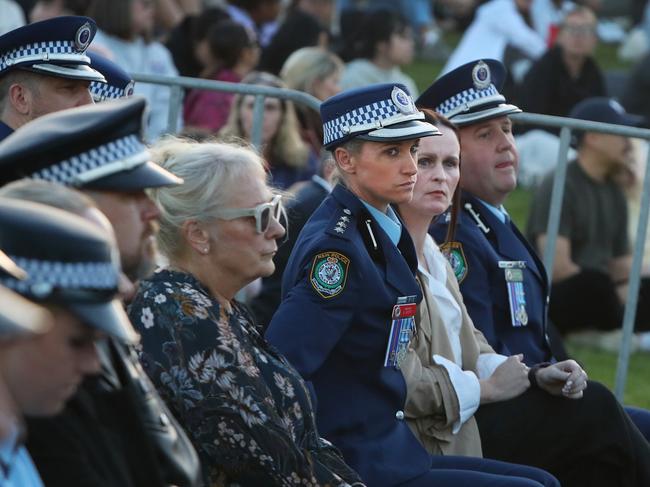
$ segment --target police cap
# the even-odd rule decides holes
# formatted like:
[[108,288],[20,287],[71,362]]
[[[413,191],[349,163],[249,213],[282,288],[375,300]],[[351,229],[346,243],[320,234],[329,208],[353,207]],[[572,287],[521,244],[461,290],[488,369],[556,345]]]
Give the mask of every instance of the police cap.
[[437,128],[423,121],[425,115],[417,109],[405,86],[394,83],[372,85],[345,91],[326,100],[321,104],[320,109],[324,132],[324,147],[330,150],[354,138],[373,141],[391,141],[415,139],[422,137],[441,134]]
[[28,275],[22,280],[8,274],[0,274],[0,283],[32,301],[64,306],[88,325],[126,342],[136,342],[137,337],[117,297],[120,272],[118,253],[107,235],[93,224],[78,216],[61,210],[36,203],[0,198],[0,248]]
[[489,119],[521,112],[519,108],[506,102],[505,97],[498,91],[502,88],[506,75],[506,69],[502,63],[493,59],[485,59],[470,62],[459,67],[442,76],[423,92],[416,101],[416,106],[432,109],[443,115],[458,126],[470,125]]
[[104,81],[104,77],[97,71],[90,67],[90,58],[85,54],[96,33],[97,29],[95,22],[90,17],[76,16],[62,16],[23,26],[0,36],[0,75],[15,69],[31,70],[38,73],[60,77],[93,81]]
[[149,160],[149,154],[142,139],[143,117],[147,103],[143,97],[132,97],[55,112],[38,118],[18,129],[0,143],[0,185],[25,177],[45,180],[83,189],[95,189],[113,191],[133,191],[154,187],[181,184],[182,180]]
[[112,99],[116,99],[133,95],[135,82],[129,74],[117,64],[105,57],[93,52],[89,52],[88,55],[91,61],[91,67],[101,73],[105,77],[105,82],[95,81],[91,82],[89,88],[95,102],[99,102]]

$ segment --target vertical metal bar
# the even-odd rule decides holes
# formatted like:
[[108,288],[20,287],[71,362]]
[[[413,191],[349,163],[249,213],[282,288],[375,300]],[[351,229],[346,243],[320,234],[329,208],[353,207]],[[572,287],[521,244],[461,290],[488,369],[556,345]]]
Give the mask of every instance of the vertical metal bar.
[[566,176],[568,153],[571,134],[571,129],[567,127],[562,127],[560,134],[560,143],[558,155],[558,161],[554,178],[550,204],[548,221],[543,259],[549,279],[549,286],[552,279],[555,251],[560,221],[561,212]]
[[181,108],[183,91],[182,87],[178,85],[172,85],[170,88],[170,98],[168,114],[167,132],[171,134],[177,133],[178,129],[178,122]]
[[629,281],[629,285],[623,321],[621,346],[619,352],[615,384],[615,395],[619,401],[622,401],[626,384],[632,336],[637,307],[641,275],[648,222],[650,211],[650,150],[646,162],[640,211],[639,217],[631,271]]
[[253,110],[253,124],[251,138],[251,143],[261,154],[262,148],[262,136],[264,112],[265,95],[256,95]]

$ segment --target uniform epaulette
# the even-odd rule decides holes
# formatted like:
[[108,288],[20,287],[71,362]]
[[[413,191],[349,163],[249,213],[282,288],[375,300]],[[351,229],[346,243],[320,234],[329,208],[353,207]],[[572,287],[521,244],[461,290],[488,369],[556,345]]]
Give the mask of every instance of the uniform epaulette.
[[474,211],[473,205],[469,202],[464,202],[464,208],[470,215],[474,220],[479,228],[486,234],[490,233],[490,228],[483,222],[479,213],[475,209]]
[[346,238],[347,240],[346,234],[351,225],[354,218],[351,211],[347,208],[343,208],[340,213],[335,215],[328,223],[326,233],[342,238]]

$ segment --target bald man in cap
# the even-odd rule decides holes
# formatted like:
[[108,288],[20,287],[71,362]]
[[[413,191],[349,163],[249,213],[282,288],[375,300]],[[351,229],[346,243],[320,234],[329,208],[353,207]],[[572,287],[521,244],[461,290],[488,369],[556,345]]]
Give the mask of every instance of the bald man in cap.
[[90,67],[91,61],[85,52],[95,36],[97,29],[95,22],[88,17],[76,16],[64,16],[38,22],[21,27],[0,36],[0,140],[6,137],[14,130],[32,120],[48,113],[93,102],[88,87],[91,82],[105,82],[104,76]]

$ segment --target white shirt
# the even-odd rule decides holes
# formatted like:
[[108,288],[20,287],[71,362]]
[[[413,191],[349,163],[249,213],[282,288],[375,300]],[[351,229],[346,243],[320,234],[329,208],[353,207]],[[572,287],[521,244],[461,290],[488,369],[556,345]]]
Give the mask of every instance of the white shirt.
[[441,74],[444,74],[462,65],[475,60],[489,58],[503,61],[505,50],[508,45],[516,47],[534,60],[541,56],[546,50],[545,40],[536,32],[527,25],[517,9],[514,0],[492,0],[477,9],[474,20],[465,32],[460,42],[449,58]]
[[[167,48],[160,43],[155,41],[147,43],[141,38],[131,41],[127,41],[107,34],[98,30],[93,42],[109,50],[112,55],[112,60],[128,72],[145,74],[171,76],[178,76],[178,72],[174,64],[170,53]],[[145,97],[148,102],[146,137],[148,142],[153,142],[167,132],[167,124],[169,108],[171,97],[170,89],[163,86],[136,82],[134,92]],[[182,120],[179,115],[178,129],[182,128]]]
[[22,10],[18,4],[13,0],[0,0],[0,35],[4,34],[25,25],[25,18]]
[[431,295],[435,300],[447,333],[454,357],[453,361],[434,353],[432,358],[435,363],[444,367],[448,374],[457,396],[459,404],[459,419],[452,427],[452,431],[455,435],[467,420],[473,416],[480,404],[480,385],[479,380],[489,377],[499,365],[505,361],[507,357],[494,353],[480,354],[476,365],[478,376],[473,372],[462,369],[462,351],[460,341],[460,332],[462,321],[462,312],[459,304],[446,287],[447,277],[447,271],[446,260],[431,236],[427,235],[424,244],[424,256],[429,272],[420,265],[419,270],[426,279],[426,283]]

